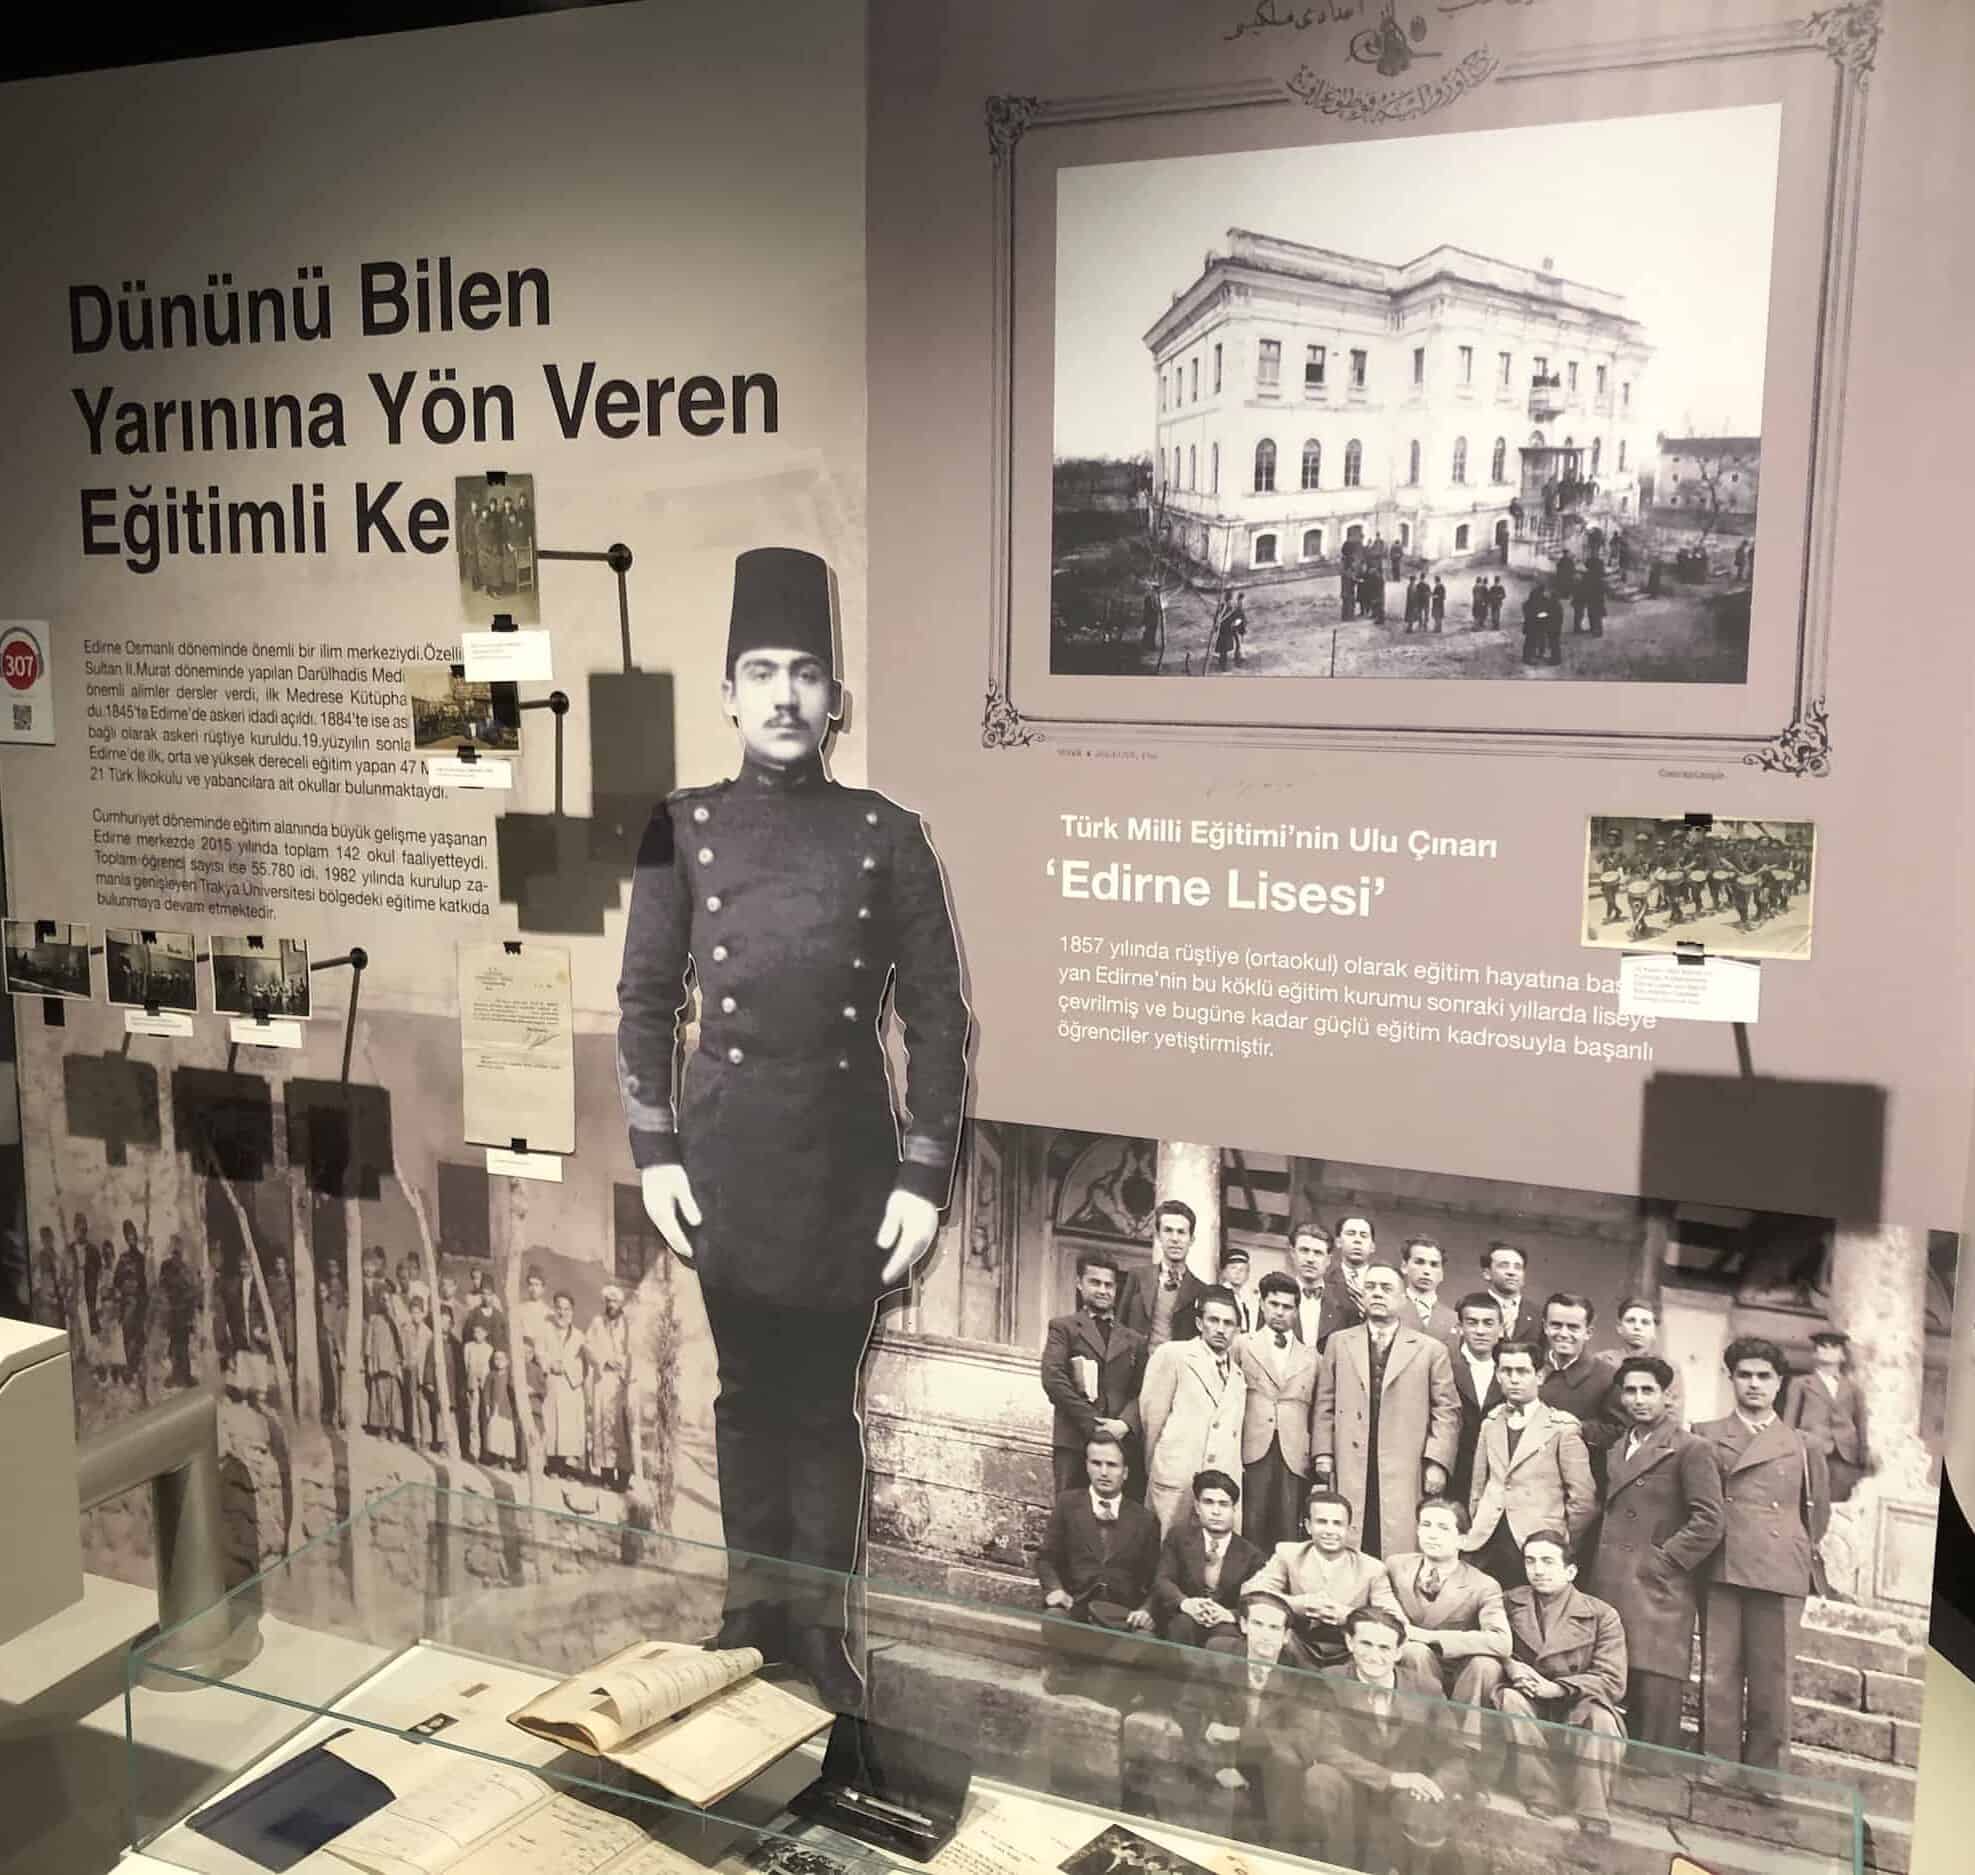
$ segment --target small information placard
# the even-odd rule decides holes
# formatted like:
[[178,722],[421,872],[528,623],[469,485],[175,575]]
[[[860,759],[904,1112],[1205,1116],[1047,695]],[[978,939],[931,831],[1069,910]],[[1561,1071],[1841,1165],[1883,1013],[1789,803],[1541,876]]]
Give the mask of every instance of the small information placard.
[[467,681],[550,681],[553,674],[552,636],[548,631],[539,629],[471,630],[462,633],[463,670]]
[[133,1008],[125,1010],[124,1032],[133,1035],[190,1039],[196,1032],[191,1014],[181,1011],[161,1010],[155,1013]]
[[1748,1024],[1758,1021],[1760,965],[1752,961],[1710,956],[1695,962],[1676,957],[1632,954],[1621,959],[1619,1005],[1620,1014]]
[[229,1040],[238,1045],[299,1050],[303,1046],[304,1026],[299,1020],[273,1019],[264,1023],[251,1017],[235,1017],[229,1023]]
[[555,1153],[519,1152],[506,1148],[488,1147],[486,1151],[486,1171],[493,1175],[560,1183],[563,1179],[563,1159]]
[[429,757],[426,766],[433,785],[462,789],[509,790],[513,785],[511,762],[480,757],[472,761],[465,761],[456,756]]

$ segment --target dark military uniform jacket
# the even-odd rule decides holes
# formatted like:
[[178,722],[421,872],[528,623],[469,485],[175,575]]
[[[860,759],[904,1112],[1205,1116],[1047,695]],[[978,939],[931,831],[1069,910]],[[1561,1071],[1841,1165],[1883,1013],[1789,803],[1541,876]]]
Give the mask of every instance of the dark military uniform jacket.
[[[619,993],[618,1073],[636,1166],[683,1163],[704,1221],[695,1233],[695,1264],[706,1287],[783,1305],[856,1310],[877,1298],[885,1256],[875,1239],[894,1187],[943,1205],[949,1194],[964,1096],[968,1016],[941,872],[919,818],[878,793],[833,783],[819,759],[787,772],[747,762],[735,779],[673,794],[654,812],[636,862]],[[895,1114],[881,1039],[881,1012],[888,988],[908,1046],[907,1120]],[[699,990],[698,1043],[674,1078],[689,967]]]

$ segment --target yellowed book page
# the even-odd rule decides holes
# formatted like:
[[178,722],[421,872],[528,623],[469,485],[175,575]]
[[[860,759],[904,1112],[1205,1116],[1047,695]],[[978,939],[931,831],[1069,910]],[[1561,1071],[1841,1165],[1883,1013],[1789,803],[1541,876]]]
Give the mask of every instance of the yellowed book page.
[[649,1846],[643,1829],[632,1819],[598,1809],[578,1796],[560,1795],[473,1848],[447,1875],[595,1875],[608,1868],[613,1869],[628,1852]]
[[610,1760],[658,1783],[692,1803],[704,1805],[718,1800],[830,1723],[832,1714],[780,1687],[754,1680],[732,1687],[715,1699],[674,1717],[609,1753]]
[[566,1679],[511,1714],[511,1722],[528,1730],[551,1733],[573,1745],[605,1755],[673,1715],[747,1678],[761,1666],[763,1656],[755,1649],[709,1651],[683,1643],[654,1641],[631,1644],[587,1671]]

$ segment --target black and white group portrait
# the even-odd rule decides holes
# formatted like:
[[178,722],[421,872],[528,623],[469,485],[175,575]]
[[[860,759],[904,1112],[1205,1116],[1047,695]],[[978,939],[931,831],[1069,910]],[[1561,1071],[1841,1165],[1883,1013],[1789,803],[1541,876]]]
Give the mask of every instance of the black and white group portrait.
[[198,1007],[194,934],[189,932],[111,927],[104,932],[108,999],[114,1005],[194,1013]]
[[1719,818],[1702,813],[1688,817],[1591,816],[1588,822],[1583,943],[1592,947],[1667,953],[1699,947],[1709,953],[1759,959],[1808,959],[1812,946],[1815,828],[1810,822]]
[[520,745],[518,701],[514,684],[467,680],[458,670],[439,665],[407,665],[405,675],[414,750],[425,753],[471,749],[495,753],[514,753]]
[[213,935],[210,944],[216,1010],[222,1013],[248,1017],[307,1018],[312,1012],[311,984],[307,945],[303,940],[254,935]]
[[8,919],[4,921],[5,982],[9,993],[87,999],[92,995],[90,963],[90,926],[59,920]]
[[1059,673],[1737,683],[1748,681],[1781,111],[1751,107],[1063,168],[1057,176],[1056,311],[1049,670]]
[[518,623],[538,623],[540,610],[537,576],[533,474],[481,475],[456,477],[454,519],[460,593],[465,618],[486,621],[504,614]]

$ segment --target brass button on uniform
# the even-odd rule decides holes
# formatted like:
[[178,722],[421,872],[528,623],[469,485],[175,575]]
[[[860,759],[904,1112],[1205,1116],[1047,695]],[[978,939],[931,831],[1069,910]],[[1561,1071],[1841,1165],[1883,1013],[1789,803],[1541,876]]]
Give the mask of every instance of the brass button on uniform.
[[727,1051],[727,1060],[734,1065],[740,1065],[745,1059],[744,1051],[738,1046],[732,1046]]
[[706,824],[710,818],[709,810],[703,805],[693,808],[692,817],[696,824]]
[[727,944],[716,944],[713,948],[711,954],[713,961],[718,962],[726,961],[730,953]]
[[720,1007],[723,1013],[731,1015],[736,1012],[738,1005],[736,999],[729,994],[721,999]]
[[861,920],[868,920],[871,914],[868,906],[859,906],[857,913],[857,917]]
[[723,899],[717,894],[708,896],[705,901],[706,909],[710,912],[717,913],[722,909]]
[[879,824],[879,816],[875,810],[867,810],[865,817],[867,824],[874,827]]
[[697,861],[703,865],[710,864],[714,858],[713,850],[709,847],[703,846],[697,852]]
[[867,855],[862,858],[862,870],[869,872],[876,870],[877,861],[873,856]]
[[851,1065],[848,1056],[840,1057],[837,1064],[840,1070],[847,1071]]
[[864,959],[860,956],[853,958],[852,963],[853,970],[861,971],[866,967]]
[[842,1012],[845,1020],[852,1021],[857,1020],[858,1010],[854,1005],[846,1005]]

